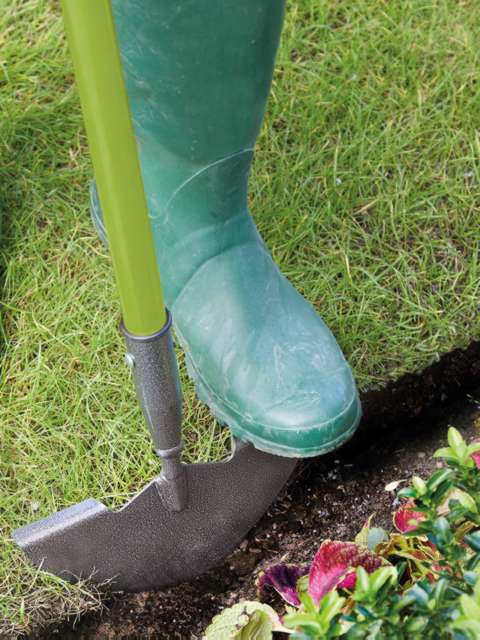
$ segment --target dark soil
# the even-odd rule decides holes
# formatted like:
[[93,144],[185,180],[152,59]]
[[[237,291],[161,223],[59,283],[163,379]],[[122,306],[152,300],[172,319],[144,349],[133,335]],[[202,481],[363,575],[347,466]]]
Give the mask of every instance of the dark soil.
[[222,566],[190,583],[161,592],[111,595],[103,614],[88,615],[80,620],[49,629],[36,640],[51,638],[91,640],[164,639],[198,639],[216,612],[242,599],[255,598],[255,577],[262,567],[282,558],[291,561],[309,561],[322,540],[328,538],[346,540],[353,538],[371,514],[375,514],[375,524],[391,530],[391,513],[398,503],[395,495],[385,491],[385,485],[393,480],[408,479],[414,474],[426,476],[438,464],[431,453],[445,442],[447,426],[453,424],[470,439],[479,435],[480,427],[480,389],[474,390],[469,397],[464,390],[480,384],[480,343],[475,343],[465,351],[458,350],[443,358],[420,376],[407,376],[383,390],[367,392],[363,397],[365,420],[359,436],[342,449],[324,457],[301,463],[284,491],[269,511]]

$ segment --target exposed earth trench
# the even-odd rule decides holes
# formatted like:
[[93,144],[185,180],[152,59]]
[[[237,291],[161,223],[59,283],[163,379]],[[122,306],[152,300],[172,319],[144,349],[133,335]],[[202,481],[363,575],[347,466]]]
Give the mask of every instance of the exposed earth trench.
[[118,593],[107,597],[104,611],[50,627],[39,634],[28,636],[32,640],[44,640],[51,638],[91,640],[164,639],[198,639],[214,615],[223,608],[241,600],[255,597],[255,576],[263,566],[281,558],[293,561],[310,560],[321,541],[327,538],[346,540],[352,539],[370,515],[375,514],[374,524],[391,529],[391,512],[395,505],[395,495],[385,491],[385,485],[394,480],[407,480],[414,474],[426,476],[438,463],[430,454],[445,442],[447,427],[454,424],[469,439],[480,436],[480,342],[474,342],[465,350],[457,350],[444,356],[421,374],[405,376],[381,390],[367,391],[362,397],[365,416],[359,434],[348,444],[334,453],[299,464],[287,486],[272,507],[223,565],[190,583],[163,591],[130,595]]

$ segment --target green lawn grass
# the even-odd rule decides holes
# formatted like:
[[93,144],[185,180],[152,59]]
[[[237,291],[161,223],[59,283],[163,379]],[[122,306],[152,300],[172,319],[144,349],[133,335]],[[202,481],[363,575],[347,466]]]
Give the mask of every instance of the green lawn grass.
[[[474,0],[290,0],[267,117],[258,145],[251,187],[251,204],[258,226],[285,274],[317,308],[338,337],[363,390],[425,367],[445,352],[479,337],[480,105],[478,83],[480,68],[480,4]],[[109,258],[89,224],[87,187],[91,170],[57,3],[50,0],[0,0],[0,204],[4,219],[2,234],[3,270],[1,302],[4,338],[0,366],[0,617],[9,636],[51,619],[99,605],[98,595],[87,586],[70,586],[30,568],[8,539],[13,528],[91,495],[118,506],[158,470],[122,358],[123,346],[117,330],[118,307]],[[226,436],[196,399],[182,367],[185,390],[185,432],[187,460],[216,459],[225,452]]]

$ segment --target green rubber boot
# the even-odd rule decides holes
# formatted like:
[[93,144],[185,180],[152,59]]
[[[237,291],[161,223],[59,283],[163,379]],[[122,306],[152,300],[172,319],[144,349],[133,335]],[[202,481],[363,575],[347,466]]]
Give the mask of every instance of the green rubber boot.
[[[283,19],[284,1],[274,0],[113,0],[114,14],[125,71],[128,94],[139,145],[141,163],[166,301],[173,315],[176,334],[186,353],[189,371],[196,383],[198,395],[238,438],[252,442],[258,449],[279,455],[299,457],[314,456],[335,449],[352,435],[360,419],[360,404],[351,371],[333,335],[313,309],[278,270],[255,227],[247,209],[247,184],[254,146],[262,121]],[[94,191],[92,199],[94,220],[102,231],[100,208]]]

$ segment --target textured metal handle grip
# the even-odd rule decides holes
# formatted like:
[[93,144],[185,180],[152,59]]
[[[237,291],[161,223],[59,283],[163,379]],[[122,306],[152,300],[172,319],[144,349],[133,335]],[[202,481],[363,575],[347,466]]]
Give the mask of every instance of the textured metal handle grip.
[[122,326],[122,332],[125,337],[128,351],[126,359],[133,372],[138,398],[157,453],[162,458],[178,457],[182,446],[181,435],[181,422],[182,400],[178,371],[170,330],[171,324],[171,315],[167,311],[167,322],[159,332],[149,336],[136,336],[131,334]]

